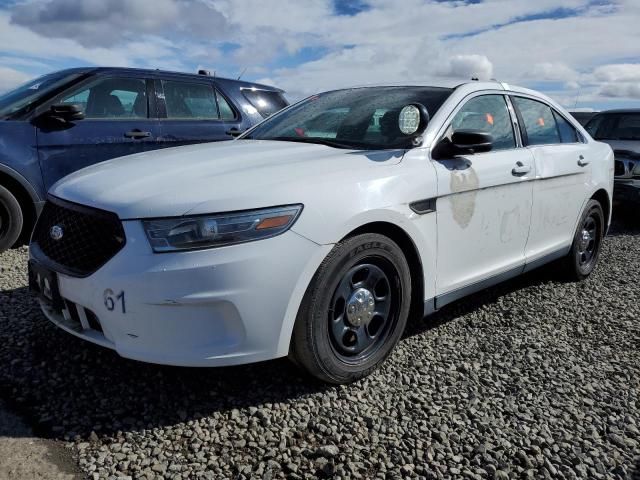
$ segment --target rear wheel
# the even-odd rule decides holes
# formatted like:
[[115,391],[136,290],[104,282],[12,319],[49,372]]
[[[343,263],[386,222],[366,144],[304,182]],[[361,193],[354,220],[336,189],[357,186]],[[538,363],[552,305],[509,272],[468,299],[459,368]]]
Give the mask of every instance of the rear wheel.
[[565,259],[565,270],[568,277],[572,280],[579,281],[585,279],[592,273],[596,266],[599,256],[605,228],[605,223],[603,211],[599,202],[595,200],[590,200],[587,204],[581,218],[576,231],[570,252]]
[[411,302],[411,280],[408,264],[400,248],[389,238],[376,234],[362,234],[350,238],[336,245],[317,271],[305,295],[294,328],[291,353],[296,363],[320,380],[336,384],[349,383],[367,375],[384,361],[398,341],[405,327]]
[[14,245],[18,239],[22,230],[23,224],[23,216],[22,211],[18,202],[14,195],[7,189],[0,185],[0,253]]

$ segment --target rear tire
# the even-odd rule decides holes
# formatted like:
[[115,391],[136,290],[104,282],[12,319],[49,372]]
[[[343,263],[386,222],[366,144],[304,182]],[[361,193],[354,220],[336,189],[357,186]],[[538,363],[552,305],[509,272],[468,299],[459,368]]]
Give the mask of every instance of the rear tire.
[[600,203],[596,200],[591,199],[587,204],[580,219],[569,254],[564,258],[564,271],[569,280],[576,281],[581,281],[585,279],[595,270],[600,253],[605,227],[605,223],[603,211]]
[[409,266],[399,246],[387,237],[377,234],[362,234],[347,239],[337,244],[320,266],[307,289],[297,316],[292,339],[290,357],[307,372],[322,381],[334,384],[346,384],[366,376],[378,367],[389,355],[399,340],[407,321],[411,304],[411,280]]
[[0,253],[12,247],[18,239],[22,230],[24,221],[22,211],[17,199],[8,189],[0,185]]

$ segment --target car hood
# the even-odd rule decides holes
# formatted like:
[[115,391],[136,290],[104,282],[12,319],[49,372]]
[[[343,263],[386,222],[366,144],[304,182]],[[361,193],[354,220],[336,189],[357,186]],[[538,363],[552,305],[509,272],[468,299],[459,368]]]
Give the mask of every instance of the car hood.
[[54,196],[73,202],[115,212],[122,220],[232,211],[303,202],[313,189],[314,195],[331,195],[331,183],[344,184],[345,177],[353,177],[355,189],[358,182],[374,177],[381,167],[388,167],[401,161],[404,150],[368,151],[338,149],[322,145],[274,141],[238,140],[208,144],[203,144],[152,151],[111,160],[82,169],[66,177],[53,186],[50,192]]

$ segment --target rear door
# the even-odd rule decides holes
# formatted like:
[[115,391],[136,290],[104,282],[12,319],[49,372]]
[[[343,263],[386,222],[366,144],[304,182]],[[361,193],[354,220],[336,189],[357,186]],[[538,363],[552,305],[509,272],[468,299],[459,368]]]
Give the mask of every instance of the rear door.
[[199,143],[230,140],[240,133],[241,117],[239,112],[233,107],[231,102],[208,80],[172,78],[160,78],[155,82],[161,121],[161,127],[160,148]]
[[37,127],[38,156],[46,190],[59,179],[81,168],[113,158],[133,154],[151,149],[159,134],[159,123],[154,117],[154,105],[150,99],[151,81],[144,76],[135,74],[118,76],[94,76],[64,92],[46,104],[44,109],[54,104],[79,104],[85,113],[85,119],[65,124],[55,128],[42,126]]
[[533,208],[530,233],[526,251],[527,264],[535,264],[536,260],[548,259],[552,256],[559,257],[565,255],[572,242],[577,222],[588,193],[591,176],[590,155],[589,148],[582,137],[566,118],[550,106],[536,99],[518,96],[513,96],[512,101],[519,115],[524,143],[535,159],[536,173],[533,190]]

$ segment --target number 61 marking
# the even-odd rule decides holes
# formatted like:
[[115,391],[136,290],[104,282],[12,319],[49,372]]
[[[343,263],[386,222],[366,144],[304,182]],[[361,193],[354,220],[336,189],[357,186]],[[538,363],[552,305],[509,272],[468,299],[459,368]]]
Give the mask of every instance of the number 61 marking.
[[118,305],[120,305],[121,311],[124,315],[126,313],[125,296],[124,290],[116,295],[111,289],[106,289],[104,292],[104,305],[108,311],[114,311]]

